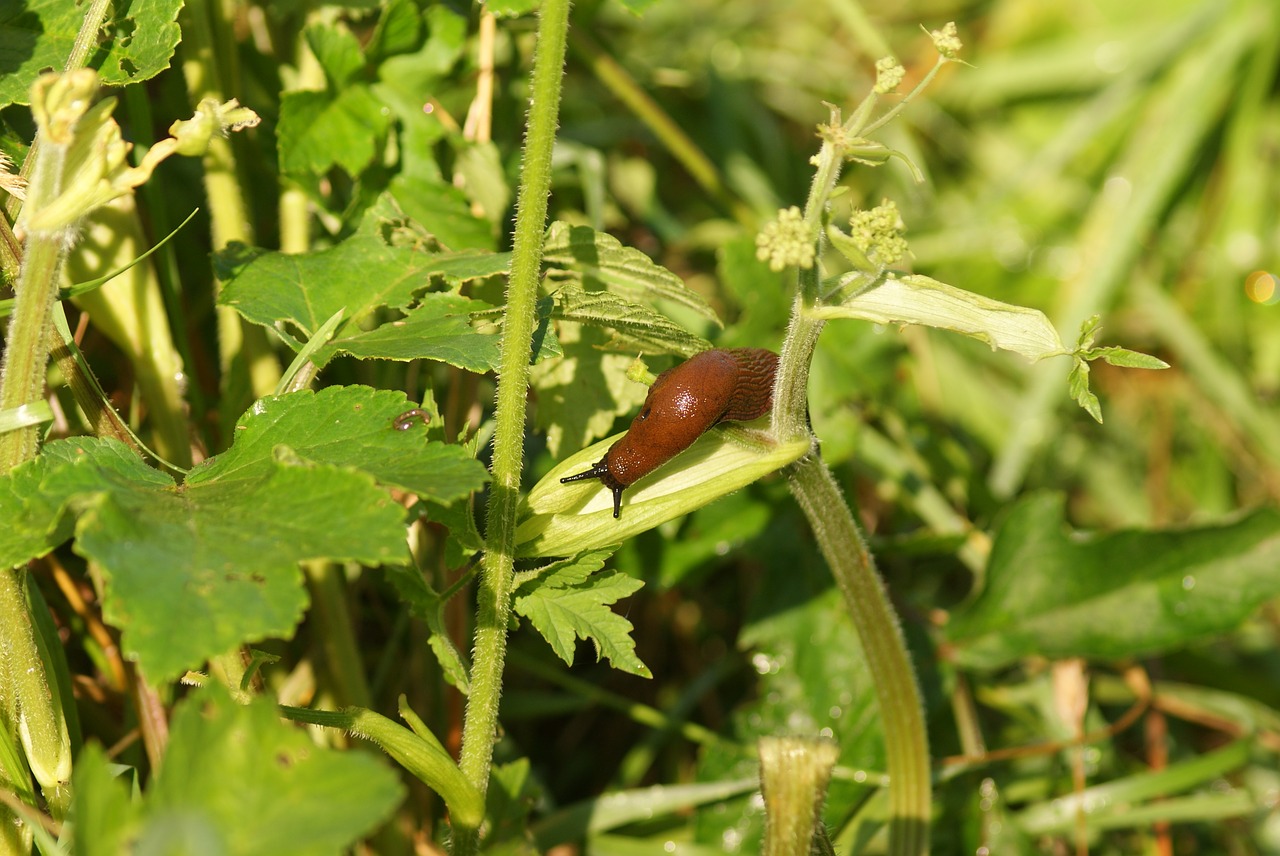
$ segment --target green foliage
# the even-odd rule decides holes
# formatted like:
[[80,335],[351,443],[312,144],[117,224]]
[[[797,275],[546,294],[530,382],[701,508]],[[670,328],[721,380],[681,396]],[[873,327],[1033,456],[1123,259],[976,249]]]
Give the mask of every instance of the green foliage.
[[1174,532],[1128,531],[1075,539],[1066,531],[1062,496],[1032,496],[1015,505],[997,531],[982,592],[971,604],[953,613],[945,634],[954,647],[957,662],[970,667],[997,668],[1031,655],[1107,659],[1168,653],[1241,625],[1259,605],[1280,594],[1280,581],[1273,572],[1280,554],[1280,515],[1265,508],[1229,524],[1181,529]]
[[[27,202],[11,201],[0,236],[5,344],[5,400],[0,412],[0,557],[10,569],[0,623],[0,850],[55,852],[399,853],[430,846],[456,852],[755,853],[764,839],[756,741],[780,736],[830,739],[838,756],[820,813],[837,853],[881,853],[906,846],[892,765],[893,701],[822,555],[848,498],[870,539],[917,672],[932,759],[932,852],[1280,852],[1273,806],[1280,711],[1277,653],[1280,337],[1275,301],[1255,284],[1275,277],[1280,170],[1273,168],[1280,14],[1270,0],[1118,4],[992,4],[580,3],[573,8],[554,159],[521,161],[526,118],[547,118],[548,91],[528,81],[547,0],[465,5],[389,0],[312,9],[304,3],[247,3],[234,11],[191,2],[123,4],[99,22],[90,3],[8,4],[0,14],[0,150],[30,164]],[[628,491],[617,521],[606,488],[558,480],[601,459],[647,393],[639,379],[711,346],[804,350],[789,331],[806,323],[816,341],[793,442],[775,441],[769,421],[716,429]],[[489,477],[501,343],[511,332],[514,199],[538,170],[552,183],[537,282],[529,384],[507,397],[530,412],[517,484]],[[816,447],[837,488],[824,508],[808,509],[794,475]],[[67,284],[123,265],[172,232],[173,238],[92,296]],[[506,561],[512,617],[492,624],[490,575]],[[466,706],[490,711],[497,722],[458,745]],[[476,656],[483,633],[511,643],[509,661]],[[509,528],[484,510],[492,493],[519,506]],[[56,745],[48,755],[30,739],[36,707]],[[75,84],[39,83],[39,71],[71,66]],[[840,175],[821,187],[823,145]],[[29,629],[34,659],[21,659],[14,639]],[[156,468],[142,442],[181,465]],[[39,175],[41,148],[64,178]]]
[[98,746],[87,746],[76,765],[75,854],[119,854],[125,842],[158,852],[186,852],[193,848],[213,847],[227,854],[287,853],[320,854],[336,852],[372,830],[403,797],[403,789],[386,765],[366,753],[337,752],[317,746],[303,734],[282,724],[274,705],[261,698],[244,705],[233,702],[226,691],[208,686],[183,702],[175,710],[164,768],[138,801],[131,800],[128,788]]

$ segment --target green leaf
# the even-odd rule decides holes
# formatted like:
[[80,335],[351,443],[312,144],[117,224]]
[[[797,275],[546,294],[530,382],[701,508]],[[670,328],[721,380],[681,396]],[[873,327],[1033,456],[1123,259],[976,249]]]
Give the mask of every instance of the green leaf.
[[643,677],[652,677],[650,671],[635,655],[630,622],[607,607],[615,602],[630,595],[643,586],[643,582],[618,572],[596,573],[615,549],[611,547],[586,553],[575,558],[554,563],[535,579],[520,586],[515,595],[514,611],[525,617],[548,642],[559,657],[570,665],[573,661],[577,639],[591,640],[596,648],[598,659],[606,657],[614,668]]
[[45,552],[66,536],[67,524],[57,522],[62,509],[70,507],[80,515],[75,525],[76,551],[100,564],[108,585],[103,609],[108,621],[121,629],[124,654],[137,659],[153,681],[168,680],[243,642],[291,633],[307,603],[297,563],[308,558],[379,564],[404,558],[403,512],[367,473],[301,461],[286,446],[276,445],[268,462],[244,452],[233,454],[225,466],[216,457],[201,467],[193,482],[182,486],[144,464],[130,449],[115,441],[80,438],[50,442],[36,461],[9,474],[10,490],[0,490],[6,511],[16,509],[14,535],[1,541],[11,557],[25,560],[22,552]]
[[[1009,304],[969,292],[924,276],[890,273],[874,287],[857,293],[839,305],[822,306],[810,311],[813,316],[821,318],[855,318],[883,324],[916,324],[965,334],[985,342],[992,347],[1012,351],[1034,360],[1063,353],[1063,345],[1055,329],[1045,316],[1037,310]],[[861,271],[850,276],[863,277]]]
[[127,779],[119,774],[130,769],[111,763],[99,743],[92,742],[85,745],[75,760],[72,787],[72,813],[74,820],[74,853],[78,856],[114,856],[129,851],[128,843],[134,839],[140,825],[140,806],[131,800]]
[[445,248],[456,251],[471,249],[494,250],[496,232],[494,223],[472,213],[470,201],[462,191],[442,179],[418,175],[402,175],[392,180],[390,189],[391,193],[403,211],[435,236]]
[[365,60],[358,39],[348,30],[323,24],[315,24],[306,28],[304,35],[311,50],[323,70],[331,91],[337,91],[349,84],[365,67]]
[[339,92],[305,91],[287,92],[282,96],[277,134],[280,170],[288,174],[322,175],[336,164],[355,177],[372,162],[379,149],[379,142],[388,132],[388,119],[385,108],[364,84],[346,84]]
[[673,354],[687,358],[710,348],[712,344],[699,336],[695,336],[657,312],[609,292],[587,292],[574,286],[566,285],[558,289],[554,295],[555,307],[552,318],[613,329],[617,335],[606,347],[620,350],[637,351],[644,354]]
[[623,245],[616,238],[584,226],[574,226],[558,221],[552,223],[546,234],[542,260],[550,280],[578,283],[587,291],[607,290],[636,303],[654,304],[668,301],[718,327],[722,325],[715,312],[698,293],[688,288],[678,276],[655,263],[641,251]]
[[413,0],[392,0],[384,8],[373,34],[364,48],[371,65],[378,65],[388,58],[415,50],[419,45],[421,38],[421,25],[422,19]]
[[1100,358],[1110,365],[1122,367],[1155,370],[1171,368],[1169,364],[1156,357],[1120,347],[1106,347],[1090,350],[1084,355],[1086,359]]
[[560,462],[537,483],[522,505],[516,538],[519,556],[563,556],[622,542],[628,538],[697,509],[801,458],[811,449],[808,439],[778,445],[760,431],[740,425],[722,425],[705,432],[692,446],[625,490],[619,519],[614,519],[611,492],[595,480],[561,485],[559,478],[582,472],[601,459],[621,434],[601,441]]
[[[334,247],[313,253],[291,254],[261,251],[241,245],[220,253],[216,261],[224,286],[218,302],[231,306],[249,320],[268,327],[286,320],[296,325],[307,340],[336,312],[346,307],[347,320],[333,340],[316,352],[316,361],[322,365],[338,353],[392,359],[434,359],[473,371],[488,371],[496,362],[497,338],[470,328],[469,315],[489,305],[446,292],[423,294],[437,276],[453,284],[506,271],[509,256],[469,251],[457,254],[437,254],[410,247],[390,246],[370,226]],[[365,331],[357,322],[381,308],[408,311],[408,316]]]
[[68,539],[73,532],[74,518],[63,513],[71,499],[79,493],[100,488],[107,478],[118,478],[126,482],[137,480],[161,487],[173,484],[167,476],[142,464],[137,455],[122,444],[86,438],[74,438],[47,444],[36,458],[21,465],[0,478],[0,518],[6,522],[0,529],[0,562],[6,567],[14,567],[44,555]]
[[1233,522],[1171,530],[1133,530],[1093,536],[1073,535],[1064,527],[1064,499],[1058,495],[1040,495],[1017,503],[997,533],[988,564],[986,587],[970,605],[955,612],[944,630],[958,663],[974,668],[998,668],[1025,656],[1123,658],[1150,656],[1170,651],[1239,626],[1257,606],[1280,594],[1280,511],[1263,508]]
[[[6,3],[0,11],[0,54],[5,57],[4,73],[0,75],[0,105],[28,104],[31,84],[44,70],[64,68],[84,19],[85,11],[78,3],[33,2],[29,3]],[[98,51],[91,53],[90,66],[97,69],[105,86],[116,86],[149,79],[168,68],[181,34],[177,19],[183,0],[156,0],[138,4],[113,4],[113,12],[98,37]]]
[[1097,397],[1090,389],[1090,368],[1087,362],[1077,357],[1069,374],[1068,379],[1069,392],[1074,400],[1099,423],[1103,422],[1100,403]]
[[299,457],[319,464],[357,468],[370,474],[382,484],[397,487],[440,503],[451,503],[479,489],[489,480],[487,470],[460,446],[426,441],[427,426],[417,419],[408,420],[408,428],[396,428],[397,418],[417,405],[401,392],[358,386],[324,388],[318,392],[307,390],[261,399],[237,421],[233,447],[192,470],[186,481],[188,487],[215,480],[254,479],[269,473],[278,465],[274,449],[283,444]]
[[408,311],[404,318],[386,323],[368,331],[360,331],[349,326],[330,343],[329,350],[349,354],[358,358],[399,360],[430,359],[447,363],[472,372],[483,373],[497,368],[499,336],[479,332],[470,325],[471,314],[489,308],[487,304],[456,295],[432,293],[422,296],[419,305]]
[[233,702],[224,689],[211,684],[180,703],[173,718],[165,762],[145,798],[145,824],[136,842],[137,852],[182,853],[211,851],[229,854],[332,854],[350,846],[385,819],[405,795],[393,771],[368,752],[335,752],[316,745],[303,730],[281,724],[277,707],[262,697],[243,705]]
[[153,681],[168,680],[244,642],[291,634],[307,603],[297,564],[306,559],[361,562],[370,566],[403,558],[403,511],[367,475],[326,466],[302,466],[280,462],[253,478],[209,481],[186,489],[113,485],[89,502],[77,526],[76,551],[100,564],[109,586],[103,609],[108,622],[122,629],[123,654],[136,658]]

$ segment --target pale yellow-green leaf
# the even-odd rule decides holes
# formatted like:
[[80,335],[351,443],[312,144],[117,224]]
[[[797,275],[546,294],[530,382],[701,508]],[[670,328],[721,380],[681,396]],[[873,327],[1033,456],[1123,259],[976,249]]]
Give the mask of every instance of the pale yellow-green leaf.
[[1016,352],[1032,360],[1064,354],[1064,348],[1056,330],[1041,311],[1002,302],[960,289],[925,276],[889,274],[880,284],[837,305],[817,307],[810,312],[817,318],[855,318],[885,324],[915,324],[957,332],[982,340],[992,347]]
[[[584,471],[601,458],[621,435],[612,436],[583,450],[558,464],[534,487],[523,504],[516,537],[519,556],[566,556],[622,541],[703,506],[801,458],[811,448],[808,439],[777,445],[760,428],[746,425],[728,425],[715,428],[702,435],[694,445],[624,491],[620,519],[614,519],[611,493],[595,480],[561,485],[559,478]],[[766,419],[748,425],[764,426]]]

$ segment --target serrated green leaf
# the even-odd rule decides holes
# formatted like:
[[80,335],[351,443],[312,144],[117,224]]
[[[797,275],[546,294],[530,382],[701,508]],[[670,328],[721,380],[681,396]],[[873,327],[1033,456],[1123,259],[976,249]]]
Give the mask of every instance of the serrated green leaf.
[[673,354],[687,358],[710,348],[710,342],[689,332],[655,311],[609,292],[587,292],[574,286],[564,285],[554,293],[555,307],[551,317],[563,320],[609,328],[616,332],[620,341],[617,346],[647,354]]
[[[309,338],[336,312],[345,307],[348,319],[333,340],[315,353],[316,363],[323,364],[338,353],[389,359],[434,359],[473,371],[488,371],[496,361],[496,337],[473,329],[469,323],[469,314],[488,308],[488,304],[447,293],[422,294],[437,276],[456,283],[507,269],[509,256],[477,253],[435,254],[409,247],[389,246],[370,227],[332,248],[313,253],[295,254],[268,252],[239,246],[220,253],[215,263],[225,284],[218,302],[231,306],[250,321],[269,326],[285,320],[297,325],[304,339]],[[407,311],[406,317],[365,331],[355,323],[380,307]]]
[[[243,463],[218,478],[215,458],[193,484],[178,486],[166,475],[148,467],[128,448],[116,441],[82,438],[48,443],[30,470],[15,470],[21,491],[9,491],[19,498],[17,535],[6,547],[15,550],[48,550],[66,531],[66,523],[44,532],[65,506],[78,513],[75,550],[100,564],[108,586],[103,608],[109,622],[120,628],[125,655],[137,658],[152,680],[167,680],[243,642],[291,633],[307,603],[296,563],[319,558],[375,564],[403,559],[403,512],[368,474],[326,465],[290,464],[288,447],[276,446],[272,462]],[[42,476],[33,494],[31,477],[37,470]]]
[[1086,359],[1101,358],[1107,363],[1114,366],[1152,370],[1158,370],[1170,368],[1169,364],[1156,357],[1120,347],[1107,347],[1092,350],[1086,354]]
[[400,360],[429,359],[450,364],[469,371],[480,373],[497,369],[499,336],[478,331],[470,325],[471,314],[488,308],[487,304],[456,295],[435,293],[423,295],[418,306],[408,311],[404,318],[386,323],[368,331],[360,331],[348,325],[327,347],[320,350],[320,359],[334,352],[346,353],[358,358]]
[[1280,560],[1280,512],[1264,508],[1233,522],[1171,530],[1134,530],[1094,536],[1073,535],[1064,528],[1064,499],[1059,495],[1039,495],[1018,503],[998,531],[988,564],[986,589],[970,605],[953,613],[945,631],[958,663],[970,667],[997,668],[1026,656],[1124,658],[1149,656],[1178,649],[1210,635],[1237,627],[1260,604],[1280,594],[1280,576],[1274,572]]
[[586,291],[608,290],[634,303],[650,303],[663,300],[670,301],[719,326],[723,326],[714,311],[699,294],[688,288],[678,276],[655,263],[641,251],[623,245],[616,238],[584,226],[574,226],[558,221],[551,224],[546,235],[543,252],[543,262],[549,279],[581,283]]
[[643,582],[618,572],[596,573],[614,549],[610,548],[586,553],[574,558],[555,563],[537,578],[522,585],[515,595],[514,611],[529,620],[562,660],[572,665],[577,638],[594,642],[598,658],[607,658],[615,669],[644,677],[651,677],[650,671],[635,655],[630,622],[607,607],[643,587]]
[[1045,316],[1037,310],[1013,305],[972,293],[921,275],[889,274],[875,287],[859,292],[839,305],[822,306],[810,311],[813,316],[821,318],[855,318],[883,324],[916,324],[965,334],[985,342],[994,349],[1010,350],[1033,360],[1063,353],[1063,345],[1055,329]]
[[297,563],[306,559],[356,561],[371,565],[402,560],[404,549],[403,511],[368,475],[327,466],[293,466],[278,463],[266,471],[244,479],[213,480],[182,489],[116,484],[85,500],[76,531],[76,551],[100,564],[108,583],[103,612],[109,622],[121,629],[124,655],[137,659],[153,680],[168,680],[244,642],[291,634],[308,602]]
[[[85,10],[75,2],[7,3],[0,12],[0,53],[6,57],[4,74],[0,74],[0,105],[28,104],[31,84],[44,70],[64,68],[84,20]],[[90,65],[98,70],[104,85],[117,86],[149,79],[169,67],[173,53],[182,35],[176,18],[183,4],[182,0],[158,0],[142,4],[116,4],[97,41],[98,51],[92,56]]]
[[420,41],[422,18],[413,0],[393,0],[384,7],[371,38],[365,46],[365,53],[370,64],[377,65],[389,57],[407,53],[416,49]]
[[101,489],[106,472],[126,483],[136,481],[162,487],[173,484],[167,476],[146,466],[130,449],[122,444],[89,438],[73,438],[47,444],[36,458],[21,465],[0,478],[0,518],[6,522],[0,529],[0,563],[12,568],[44,555],[68,539],[73,532],[74,518],[64,512],[71,499],[79,493]]
[[243,705],[233,702],[223,689],[211,684],[180,703],[173,717],[165,762],[145,797],[145,822],[135,845],[139,852],[172,853],[189,851],[195,840],[226,854],[284,853],[330,855],[351,845],[385,819],[405,795],[394,773],[370,753],[331,751],[316,745],[302,730],[282,724],[276,706],[260,696]]
[[441,503],[451,503],[483,487],[489,478],[485,467],[459,446],[426,440],[427,427],[418,419],[409,420],[407,429],[397,427],[397,418],[417,405],[400,392],[359,386],[328,387],[316,392],[306,390],[260,400],[237,421],[232,448],[193,469],[185,481],[188,486],[219,480],[258,478],[276,468],[275,447],[285,445],[302,458],[321,464],[362,469],[385,485],[394,486]]

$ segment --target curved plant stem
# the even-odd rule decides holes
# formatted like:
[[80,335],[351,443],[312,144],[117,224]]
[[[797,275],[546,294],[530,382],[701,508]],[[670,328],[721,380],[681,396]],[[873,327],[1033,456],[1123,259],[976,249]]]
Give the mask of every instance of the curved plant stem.
[[931,782],[927,741],[921,701],[902,632],[864,540],[831,473],[817,456],[809,456],[794,465],[789,486],[814,530],[815,536],[851,613],[874,682],[885,741],[889,775],[890,853],[904,856],[928,853]]
[[[544,0],[539,14],[538,37],[532,80],[531,104],[522,167],[498,381],[491,491],[488,504],[485,560],[478,587],[478,609],[471,680],[459,767],[483,798],[487,788],[501,694],[512,589],[517,505],[523,457],[526,400],[540,263],[568,25],[569,0]],[[478,827],[458,825],[454,831],[454,854],[473,854],[478,846]]]
[[[806,516],[849,609],[873,678],[885,740],[889,777],[890,853],[896,856],[917,856],[928,851],[931,788],[928,747],[920,696],[903,635],[862,534],[834,478],[815,451],[789,468],[789,487]],[[783,346],[776,384],[773,431],[780,442],[811,435],[807,415],[807,373],[823,322],[807,313],[817,300],[821,274],[817,266],[800,270],[792,317]],[[815,175],[804,213],[816,241],[821,243],[823,218],[828,198],[839,176],[843,155],[831,139],[843,136],[829,133],[818,155]],[[871,95],[842,127],[844,139],[857,136],[866,126],[876,98]],[[831,129],[841,125],[839,114],[833,109]]]

